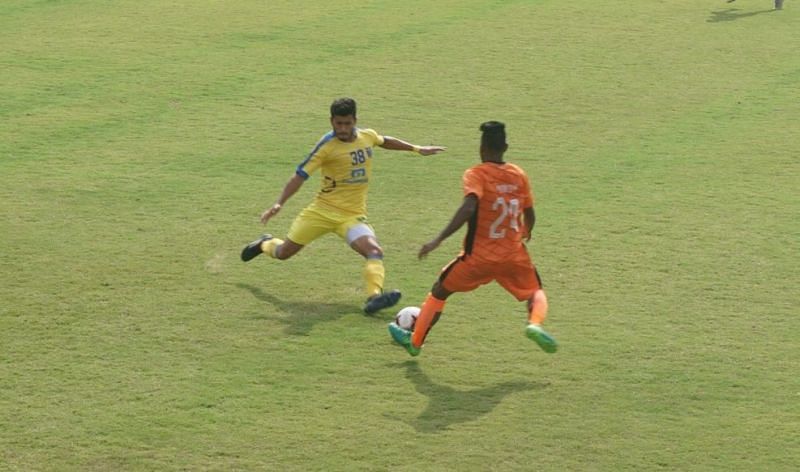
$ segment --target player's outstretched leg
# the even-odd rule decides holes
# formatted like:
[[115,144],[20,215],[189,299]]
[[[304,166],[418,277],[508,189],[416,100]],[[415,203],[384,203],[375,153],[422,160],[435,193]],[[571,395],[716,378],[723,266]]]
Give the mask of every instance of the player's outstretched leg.
[[391,336],[396,343],[404,347],[408,351],[411,356],[418,356],[421,351],[421,347],[419,348],[413,346],[411,340],[411,332],[399,326],[393,322],[388,324],[388,329]]
[[526,331],[526,336],[538,344],[541,349],[548,353],[554,353],[557,351],[558,345],[555,339],[538,325],[536,324],[528,324]]
[[242,261],[246,262],[254,258],[259,255],[263,252],[261,244],[274,238],[271,234],[265,234],[261,236],[261,237],[245,246],[241,253],[241,257]]
[[528,301],[528,324],[526,330],[526,336],[538,344],[541,349],[548,353],[555,353],[558,345],[554,338],[540,327],[547,315],[548,307],[548,301],[545,293],[540,287]]
[[363,309],[366,314],[373,314],[380,310],[391,307],[398,303],[401,297],[401,292],[398,290],[393,290],[381,293],[368,298]]

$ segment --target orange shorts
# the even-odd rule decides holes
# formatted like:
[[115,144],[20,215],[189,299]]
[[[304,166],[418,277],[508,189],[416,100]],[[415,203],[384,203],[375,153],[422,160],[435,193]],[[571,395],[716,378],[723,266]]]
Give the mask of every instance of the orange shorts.
[[439,280],[444,289],[450,292],[468,292],[492,281],[496,281],[520,301],[529,300],[536,291],[542,288],[541,280],[535,266],[529,258],[497,263],[491,263],[477,260],[473,257],[461,255],[452,261],[442,269]]

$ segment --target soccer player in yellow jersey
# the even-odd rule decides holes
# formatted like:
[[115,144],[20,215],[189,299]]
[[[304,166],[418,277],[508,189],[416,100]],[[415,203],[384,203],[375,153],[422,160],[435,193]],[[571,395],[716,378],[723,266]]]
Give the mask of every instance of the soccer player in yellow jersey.
[[260,220],[264,224],[280,212],[282,207],[314,172],[319,171],[321,175],[321,187],[315,198],[294,220],[284,241],[267,233],[246,246],[241,253],[242,260],[246,262],[263,253],[273,258],[282,260],[290,258],[314,240],[333,231],[366,260],[363,275],[366,285],[367,300],[363,310],[368,314],[396,305],[402,294],[397,290],[384,291],[385,268],[382,261],[383,251],[367,218],[366,199],[372,172],[372,161],[376,146],[386,149],[412,151],[426,156],[445,151],[443,146],[418,146],[393,137],[380,135],[375,130],[357,128],[356,103],[352,98],[341,98],[334,101],[330,108],[330,119],[332,130],[323,136],[305,160],[299,164],[294,175],[290,178],[276,202],[262,213]]

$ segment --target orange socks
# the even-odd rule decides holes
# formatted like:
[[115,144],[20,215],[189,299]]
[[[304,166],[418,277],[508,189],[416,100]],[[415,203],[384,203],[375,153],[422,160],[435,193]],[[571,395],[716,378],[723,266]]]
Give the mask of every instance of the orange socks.
[[438,299],[429,293],[426,297],[419,314],[412,335],[412,345],[417,348],[421,347],[426,337],[432,326],[437,320],[443,310],[446,301]]

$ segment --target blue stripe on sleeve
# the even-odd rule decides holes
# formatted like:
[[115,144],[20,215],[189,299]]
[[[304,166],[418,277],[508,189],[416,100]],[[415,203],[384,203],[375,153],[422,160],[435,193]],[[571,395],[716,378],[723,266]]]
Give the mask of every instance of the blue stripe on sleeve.
[[305,180],[306,180],[309,178],[309,174],[302,169],[301,166],[298,166],[296,170],[296,174],[300,176]]
[[323,145],[332,140],[335,135],[334,131],[332,130],[327,133],[321,138],[313,149],[303,161],[297,167],[296,173],[305,179],[308,179],[309,175],[303,170],[304,167],[308,162],[319,150]]

